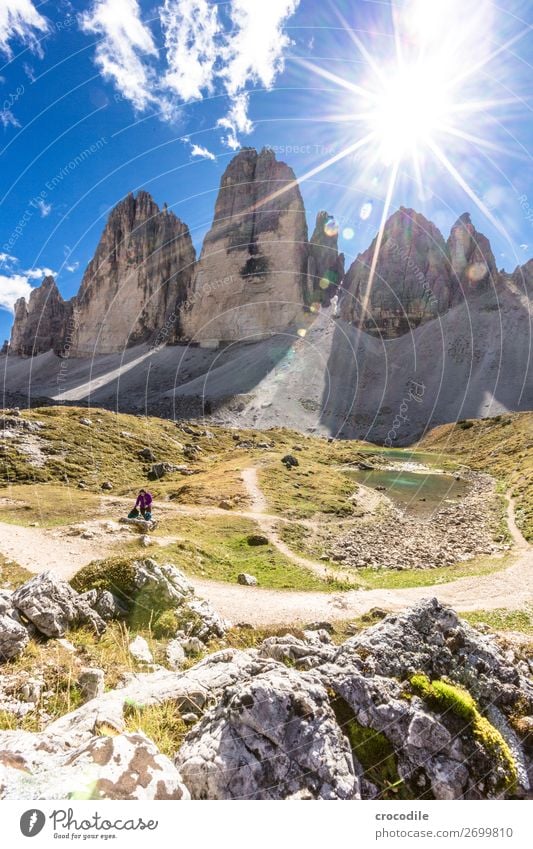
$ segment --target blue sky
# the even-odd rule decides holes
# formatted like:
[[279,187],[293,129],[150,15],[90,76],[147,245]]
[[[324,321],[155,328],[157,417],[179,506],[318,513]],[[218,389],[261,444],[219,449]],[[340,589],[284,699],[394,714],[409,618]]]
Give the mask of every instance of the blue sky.
[[[302,177],[311,172],[301,185],[311,229],[317,212],[326,208],[339,221],[340,245],[350,263],[369,244],[379,227],[393,171],[396,177],[387,209],[410,205],[437,223],[446,238],[453,221],[468,209],[477,227],[491,239],[498,265],[510,270],[533,256],[533,188],[531,184],[532,105],[533,5],[522,0],[507,0],[504,10],[487,0],[339,0],[229,0],[223,4],[202,0],[91,0],[87,2],[3,0],[0,9],[0,338],[9,337],[13,299],[41,282],[43,271],[53,271],[65,298],[75,294],[109,211],[127,192],[145,188],[188,224],[198,250],[211,221],[220,176],[239,145],[269,146]],[[371,136],[365,145],[345,156],[343,152]]]

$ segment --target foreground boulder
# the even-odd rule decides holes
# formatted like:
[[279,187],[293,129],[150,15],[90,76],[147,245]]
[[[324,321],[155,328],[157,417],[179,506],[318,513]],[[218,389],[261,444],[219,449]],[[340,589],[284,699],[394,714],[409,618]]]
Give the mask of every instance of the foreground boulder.
[[162,754],[151,740],[141,733],[130,733],[113,736],[95,736],[74,751],[47,751],[41,755],[35,750],[30,754],[20,754],[18,759],[11,758],[5,753],[0,752],[0,790],[3,799],[103,799],[126,800],[178,800],[191,798],[178,772],[169,759]]
[[13,594],[11,600],[13,607],[31,622],[39,632],[48,637],[63,637],[68,629],[76,625],[90,625],[100,635],[105,629],[105,622],[71,587],[67,582],[60,580],[51,570],[38,575],[18,588]]
[[505,655],[491,636],[482,634],[462,620],[452,609],[439,603],[437,599],[430,599],[400,613],[389,615],[379,623],[349,639],[337,652],[336,663],[352,667],[355,661],[369,675],[380,675],[404,680],[420,671],[433,679],[445,677],[461,685],[483,704],[493,704],[509,710],[525,702],[528,710],[533,710],[533,685],[520,674],[514,659]]
[[[65,797],[64,776],[75,767],[70,789],[83,794],[81,764],[90,763],[100,798],[179,798],[181,783],[193,799],[494,799],[530,797],[533,784],[533,685],[520,649],[503,651],[495,641],[461,621],[453,611],[431,598],[399,614],[391,614],[338,647],[324,627],[266,639],[256,648],[243,651],[228,648],[214,653],[187,670],[159,668],[148,674],[128,674],[119,688],[96,696],[35,734],[21,731],[0,733],[0,783],[6,798]],[[131,723],[142,729],[145,710],[157,735],[159,709],[164,720],[191,727],[182,743],[176,741],[173,772],[153,741],[132,740]],[[163,784],[147,779],[143,764],[153,758],[161,767]],[[182,652],[178,652],[176,667],[185,660]]]
[[360,799],[359,784],[348,741],[337,724],[325,689],[317,682],[280,667],[265,673],[242,685],[225,690],[219,703],[189,734],[175,761],[194,799],[282,799],[306,796],[316,799]]
[[13,615],[15,610],[4,605],[0,599],[0,663],[16,657],[22,653],[26,647],[30,638],[27,629],[16,620]]
[[71,584],[106,618],[112,617],[115,609],[117,617],[124,618],[133,626],[153,624],[156,630],[164,630],[167,636],[187,638],[198,638],[205,644],[213,637],[223,638],[231,624],[223,619],[208,601],[196,597],[194,588],[183,572],[170,563],[160,564],[150,557],[132,561],[119,559],[91,564],[78,572]]

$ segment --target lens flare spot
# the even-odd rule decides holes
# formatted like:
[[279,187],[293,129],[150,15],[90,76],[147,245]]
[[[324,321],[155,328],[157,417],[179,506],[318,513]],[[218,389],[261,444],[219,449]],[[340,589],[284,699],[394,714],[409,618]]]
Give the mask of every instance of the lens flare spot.
[[363,221],[368,220],[373,210],[373,206],[372,202],[368,201],[361,206],[360,212],[360,217]]
[[485,263],[479,261],[473,263],[467,268],[466,273],[469,280],[474,284],[479,282],[484,279],[488,272],[488,269]]
[[338,223],[334,217],[330,217],[324,224],[324,229],[325,235],[331,238],[338,236],[339,228]]
[[327,290],[331,284],[331,282],[328,278],[324,277],[320,279],[319,283],[319,287],[323,290]]
[[311,313],[318,313],[320,308],[320,305],[317,303],[312,303],[309,308]]
[[345,227],[342,232],[342,235],[344,239],[349,241],[353,239],[355,235],[355,232],[353,228],[349,227]]
[[307,330],[303,328],[299,328],[301,329],[298,329],[297,334],[299,337],[303,338],[306,336],[307,332]]

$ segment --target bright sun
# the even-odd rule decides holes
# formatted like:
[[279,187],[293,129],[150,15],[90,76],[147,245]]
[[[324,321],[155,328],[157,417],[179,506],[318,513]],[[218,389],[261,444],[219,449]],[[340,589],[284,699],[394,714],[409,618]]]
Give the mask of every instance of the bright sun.
[[435,67],[433,63],[426,62],[403,68],[394,68],[389,74],[385,73],[382,78],[382,88],[375,98],[375,105],[370,108],[368,122],[369,131],[374,133],[378,141],[380,158],[388,164],[394,163],[410,155],[417,156],[421,151],[438,133],[445,126],[449,125],[452,117],[452,96],[440,68]]

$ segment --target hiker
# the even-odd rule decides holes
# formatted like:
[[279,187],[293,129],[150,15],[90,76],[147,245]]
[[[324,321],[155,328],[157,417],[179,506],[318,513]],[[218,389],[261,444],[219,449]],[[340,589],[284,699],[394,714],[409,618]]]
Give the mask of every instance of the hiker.
[[139,492],[134,509],[129,513],[128,518],[139,518],[139,512],[146,521],[151,521],[152,515],[152,505],[153,499],[151,494],[143,488]]
[[339,318],[339,298],[336,292],[331,299],[330,303],[331,311],[333,318]]

